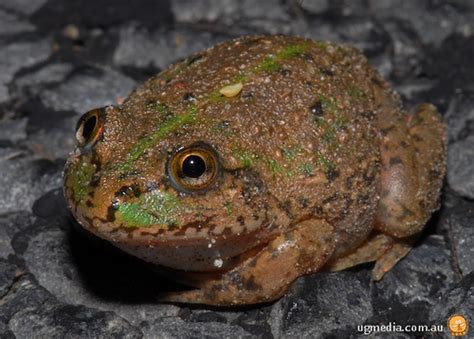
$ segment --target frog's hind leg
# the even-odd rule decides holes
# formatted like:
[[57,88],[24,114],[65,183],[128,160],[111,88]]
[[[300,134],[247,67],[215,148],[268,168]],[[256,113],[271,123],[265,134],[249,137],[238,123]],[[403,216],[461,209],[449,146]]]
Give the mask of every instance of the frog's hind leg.
[[361,264],[376,261],[372,274],[372,279],[377,281],[381,279],[385,273],[389,270],[411,250],[413,243],[416,239],[415,237],[409,237],[405,239],[397,239],[391,236],[375,231],[374,231],[364,244],[352,252],[340,258],[336,258],[325,265],[324,270],[331,271],[338,271]]
[[442,184],[445,170],[445,153],[444,126],[434,106],[429,104],[423,104],[418,106],[412,116],[406,115],[399,111],[397,107],[385,107],[378,120],[379,128],[382,134],[381,151],[382,167],[380,181],[380,191],[381,195],[378,208],[376,228],[399,239],[419,233],[432,213],[438,206],[437,197]]
[[253,257],[248,258],[232,269],[206,281],[202,278],[198,289],[178,292],[164,293],[158,297],[158,301],[182,303],[195,303],[221,306],[253,304],[272,301],[281,297],[287,290],[291,284],[298,276],[319,270],[326,262],[334,251],[333,226],[322,220],[307,220],[299,223],[290,231],[277,237]]
[[[382,166],[380,189],[381,195],[376,219],[375,228],[394,238],[394,245],[378,259],[373,272],[374,279],[378,280],[402,258],[406,255],[434,210],[438,209],[438,197],[445,172],[445,134],[444,125],[435,107],[429,104],[422,104],[417,107],[413,115],[407,116],[390,109],[386,111],[386,115],[379,123],[384,135],[381,146]],[[400,118],[406,119],[406,123],[401,123]]]

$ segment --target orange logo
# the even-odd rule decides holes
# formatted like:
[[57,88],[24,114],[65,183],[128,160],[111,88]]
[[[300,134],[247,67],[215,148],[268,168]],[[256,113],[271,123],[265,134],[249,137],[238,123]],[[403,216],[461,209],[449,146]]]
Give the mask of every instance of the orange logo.
[[459,314],[454,314],[448,319],[448,323],[447,324],[452,336],[462,336],[467,334],[469,326],[467,319],[463,316]]

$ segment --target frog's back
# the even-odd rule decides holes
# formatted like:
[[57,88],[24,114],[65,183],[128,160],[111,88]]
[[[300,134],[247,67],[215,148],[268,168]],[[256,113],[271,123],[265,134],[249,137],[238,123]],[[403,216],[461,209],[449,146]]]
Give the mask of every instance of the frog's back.
[[310,215],[324,216],[336,223],[352,223],[355,233],[359,225],[370,224],[377,197],[376,188],[379,157],[376,135],[372,123],[377,109],[374,97],[374,89],[383,87],[376,72],[367,63],[367,59],[356,49],[294,37],[275,36],[271,37],[246,37],[224,43],[177,63],[147,82],[132,95],[124,105],[125,110],[140,107],[147,112],[148,128],[142,124],[128,127],[135,129],[151,128],[156,124],[150,121],[164,114],[196,114],[196,122],[167,139],[169,145],[184,146],[197,140],[204,141],[216,148],[226,169],[248,168],[259,174],[267,189],[280,201],[291,216],[298,218]]

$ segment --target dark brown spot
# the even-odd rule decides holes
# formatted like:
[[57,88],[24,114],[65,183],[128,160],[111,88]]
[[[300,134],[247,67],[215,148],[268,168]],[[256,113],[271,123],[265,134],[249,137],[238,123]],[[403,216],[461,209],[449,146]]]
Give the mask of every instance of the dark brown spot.
[[285,201],[278,204],[280,209],[281,209],[286,213],[289,218],[293,218],[293,216],[291,202],[290,200],[285,200]]
[[281,74],[285,77],[289,76],[290,74],[291,76],[291,71],[288,69],[281,69],[280,71],[280,75]]
[[389,165],[392,166],[398,165],[399,164],[403,164],[403,162],[399,156],[394,156],[396,157],[391,157],[389,161]]
[[317,100],[309,109],[311,114],[314,119],[320,118],[322,116],[323,112],[323,108],[322,104],[320,100]]
[[323,215],[323,209],[320,205],[316,205],[315,207],[314,205],[312,212],[314,215],[319,217]]
[[199,60],[200,60],[204,57],[203,56],[202,54],[197,54],[195,55],[190,57],[188,62],[188,66],[191,65]]
[[241,226],[245,226],[245,218],[241,215],[239,216],[238,216],[236,220],[238,221],[236,222],[239,222]]
[[196,98],[193,93],[189,92],[188,92],[183,95],[183,100],[187,102],[191,102],[196,101]]
[[116,204],[112,204],[108,207],[107,212],[107,221],[110,222],[114,222],[115,220],[115,213],[117,209],[117,205]]
[[249,99],[253,97],[253,93],[249,91],[244,91],[242,94],[242,98],[247,99]]
[[139,186],[135,184],[128,186],[123,186],[113,194],[116,197],[138,197],[142,194],[141,193]]
[[399,145],[403,148],[408,148],[409,146],[409,145],[406,141],[402,140],[403,141],[400,141]]
[[387,136],[390,132],[394,130],[396,128],[392,125],[389,127],[380,129],[380,134],[381,132],[382,136]]
[[353,185],[354,177],[348,177],[346,180],[346,186],[345,184],[346,189],[350,190],[351,188],[352,190]]
[[339,178],[339,171],[335,169],[331,168],[329,168],[326,172],[326,176],[329,182],[333,182],[338,176]]
[[334,73],[331,69],[327,68],[320,68],[320,72],[325,75],[328,76],[333,76],[334,74]]
[[314,61],[313,55],[311,53],[307,52],[306,52],[302,54],[302,58],[308,61]]
[[303,197],[299,197],[298,199],[299,205],[300,203],[301,208],[307,208],[309,206],[308,201],[309,200]]
[[255,282],[255,280],[254,276],[250,276],[250,277],[246,279],[243,281],[243,285],[246,290],[251,291],[257,290],[262,288],[260,285]]

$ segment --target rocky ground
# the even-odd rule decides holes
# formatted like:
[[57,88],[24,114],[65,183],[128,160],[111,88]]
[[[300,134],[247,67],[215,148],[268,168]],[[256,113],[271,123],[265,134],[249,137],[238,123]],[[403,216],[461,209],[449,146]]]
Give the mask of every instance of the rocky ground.
[[[471,1],[453,0],[388,1],[271,0],[263,1],[207,0],[203,1],[105,0],[1,0],[0,5],[0,218],[0,338],[123,337],[210,337],[365,337],[356,331],[359,324],[446,324],[447,316],[460,312],[474,321],[474,6]],[[237,310],[219,310],[207,308],[156,304],[152,296],[160,290],[162,280],[134,259],[77,231],[65,205],[61,190],[61,171],[68,153],[75,143],[73,133],[77,119],[86,110],[115,102],[142,81],[181,57],[229,38],[256,33],[286,33],[353,44],[361,48],[378,69],[402,95],[407,108],[425,100],[438,106],[449,128],[448,174],[443,193],[441,210],[433,217],[417,247],[379,283],[370,282],[371,264],[338,273],[320,273],[299,279],[286,297],[271,305]],[[408,338],[414,334],[392,332],[391,337]],[[447,332],[437,335],[450,338]]]

